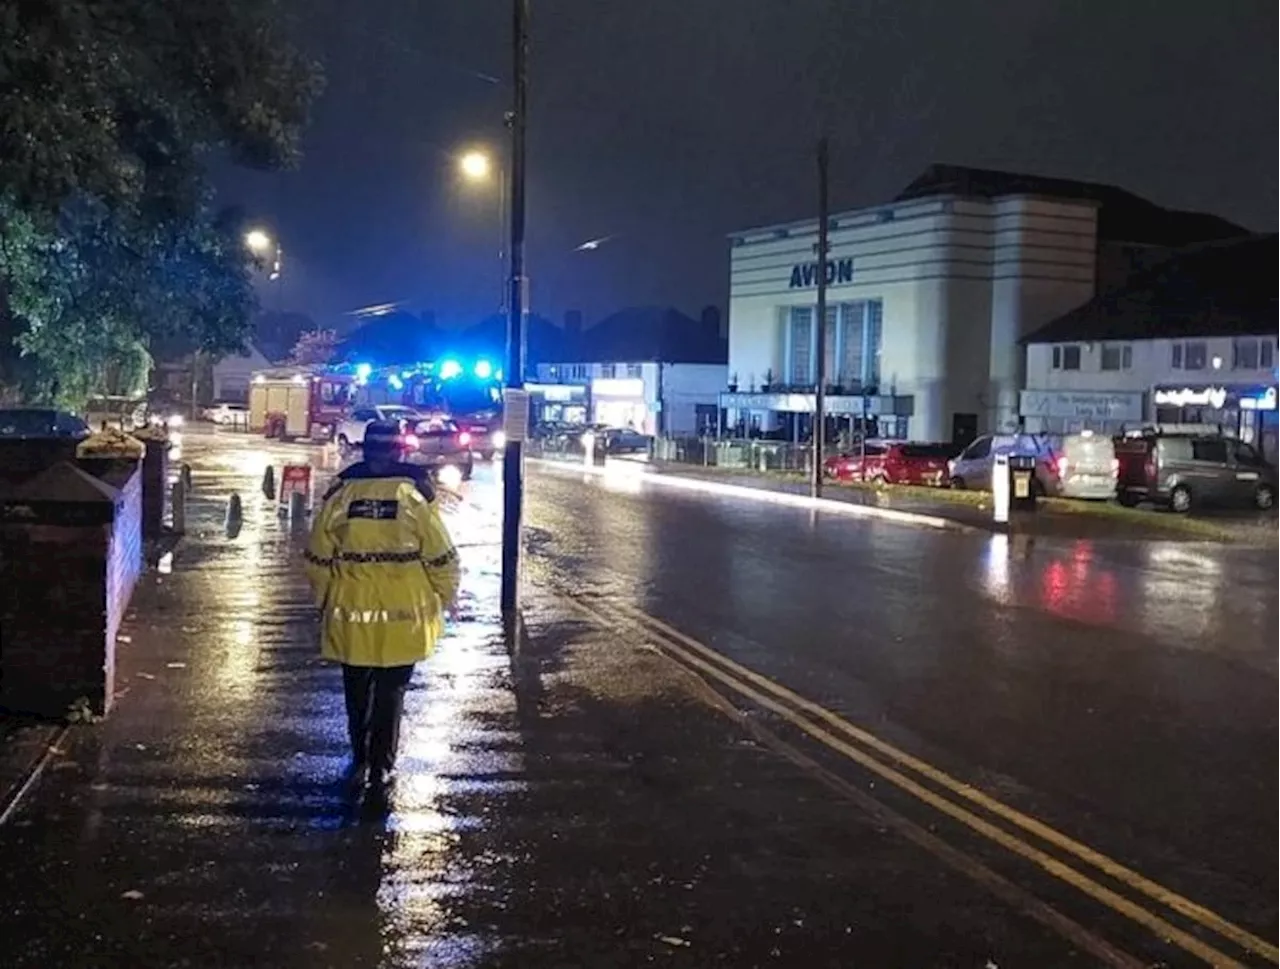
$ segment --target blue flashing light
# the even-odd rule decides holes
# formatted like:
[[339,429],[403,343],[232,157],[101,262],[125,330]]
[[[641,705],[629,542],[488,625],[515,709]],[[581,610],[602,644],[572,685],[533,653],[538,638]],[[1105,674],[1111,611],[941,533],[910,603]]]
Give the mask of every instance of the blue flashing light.
[[367,363],[356,364],[355,371],[357,378],[366,381],[372,372],[372,366]]
[[397,376],[393,374],[388,377],[388,384],[391,389],[398,391],[404,388],[403,381]]
[[448,380],[460,376],[463,371],[462,365],[455,360],[445,360],[440,364],[439,375],[441,379]]
[[493,368],[489,361],[481,359],[477,361],[474,367],[474,373],[477,378],[483,379],[487,379],[493,374]]

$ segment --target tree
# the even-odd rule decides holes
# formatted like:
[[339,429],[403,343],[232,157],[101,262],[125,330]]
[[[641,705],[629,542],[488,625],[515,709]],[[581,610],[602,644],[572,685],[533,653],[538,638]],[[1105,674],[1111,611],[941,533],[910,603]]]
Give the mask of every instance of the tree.
[[296,366],[323,365],[332,362],[336,354],[339,341],[336,333],[333,329],[311,330],[300,335],[290,355],[289,363]]
[[308,105],[318,89],[318,71],[282,38],[271,0],[204,0],[200,3],[153,3],[148,0],[28,0],[0,6],[0,234],[0,380],[29,398],[75,402],[104,384],[111,366],[140,347],[176,340],[214,355],[242,348],[253,304],[242,218],[214,208],[202,162],[210,151],[223,150],[242,163],[271,168],[293,163]]

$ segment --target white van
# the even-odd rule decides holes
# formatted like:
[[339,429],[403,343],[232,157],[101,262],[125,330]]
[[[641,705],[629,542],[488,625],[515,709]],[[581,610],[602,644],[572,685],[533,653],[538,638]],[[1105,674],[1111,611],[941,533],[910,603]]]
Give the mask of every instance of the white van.
[[1090,500],[1109,500],[1115,496],[1119,465],[1111,436],[1086,430],[1075,434],[1065,435],[1055,448],[1053,493],[1063,497]]

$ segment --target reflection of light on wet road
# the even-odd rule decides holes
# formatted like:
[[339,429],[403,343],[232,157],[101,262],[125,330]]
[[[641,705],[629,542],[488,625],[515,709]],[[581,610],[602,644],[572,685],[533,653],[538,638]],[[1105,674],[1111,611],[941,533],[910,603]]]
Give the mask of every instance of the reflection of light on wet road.
[[984,579],[986,590],[991,596],[1003,602],[1008,602],[1010,587],[1009,536],[998,533],[990,539],[987,546]]
[[1148,568],[1142,572],[1141,612],[1144,623],[1164,630],[1176,637],[1194,639],[1208,635],[1217,623],[1217,610],[1224,592],[1221,580],[1221,565],[1212,558],[1194,549],[1168,544],[1157,544],[1146,551]]

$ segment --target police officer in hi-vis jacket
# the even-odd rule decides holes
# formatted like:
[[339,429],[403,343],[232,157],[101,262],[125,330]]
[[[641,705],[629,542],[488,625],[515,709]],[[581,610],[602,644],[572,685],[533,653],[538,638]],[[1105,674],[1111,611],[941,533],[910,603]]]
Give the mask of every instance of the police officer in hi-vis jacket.
[[308,575],[322,613],[322,656],[342,664],[347,717],[353,756],[349,775],[354,785],[385,793],[394,766],[405,693],[415,664],[431,654],[457,592],[460,573],[457,553],[443,522],[435,494],[424,469],[400,462],[400,426],[392,422],[373,422],[365,429],[364,460],[342,471],[326,494],[314,523],[306,556]]

